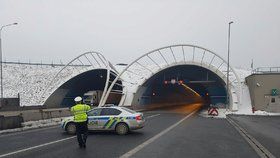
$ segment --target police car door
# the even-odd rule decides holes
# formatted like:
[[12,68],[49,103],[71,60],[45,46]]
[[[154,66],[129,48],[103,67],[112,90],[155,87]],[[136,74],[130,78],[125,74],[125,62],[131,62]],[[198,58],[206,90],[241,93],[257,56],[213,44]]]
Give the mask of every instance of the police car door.
[[91,130],[96,130],[100,129],[100,127],[98,121],[101,116],[100,115],[102,109],[100,108],[96,108],[91,110],[87,113],[88,117],[88,129]]
[[114,125],[117,123],[118,119],[118,115],[122,112],[118,110],[113,108],[103,108],[100,115],[102,116],[100,120],[99,121],[99,125],[100,125],[102,129],[107,130],[114,130]]

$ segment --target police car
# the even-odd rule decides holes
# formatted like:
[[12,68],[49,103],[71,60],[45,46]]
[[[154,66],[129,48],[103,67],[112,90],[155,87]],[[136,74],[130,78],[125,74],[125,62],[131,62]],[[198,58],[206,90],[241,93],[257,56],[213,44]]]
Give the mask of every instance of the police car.
[[[139,129],[144,127],[145,119],[144,121],[143,114],[139,113],[129,109],[125,107],[111,106],[106,106],[104,107],[100,107],[94,108],[90,110],[87,112],[88,118],[88,129],[94,131],[100,131],[98,130],[107,131],[115,131],[120,135],[124,135],[128,133],[129,131]],[[66,118],[62,121],[62,128],[69,134],[75,134],[76,132],[76,128],[74,122],[74,116]]]

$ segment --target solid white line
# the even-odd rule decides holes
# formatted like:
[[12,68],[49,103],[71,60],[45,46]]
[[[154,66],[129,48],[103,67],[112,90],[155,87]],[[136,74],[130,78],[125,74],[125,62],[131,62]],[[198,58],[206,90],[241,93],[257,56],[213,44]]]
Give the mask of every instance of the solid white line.
[[128,158],[130,157],[142,149],[146,146],[150,144],[160,137],[168,132],[177,126],[191,116],[197,112],[197,110],[195,110],[195,111],[189,114],[185,117],[176,123],[166,129],[153,137],[144,142],[128,152],[121,156],[119,157],[122,158]]
[[146,119],[149,119],[150,118],[159,116],[161,114],[157,114],[153,115],[146,117]]
[[55,141],[39,145],[31,147],[24,149],[23,149],[16,151],[0,155],[0,158],[2,158],[8,156],[9,156],[23,152],[31,150],[42,147],[57,143],[71,139],[76,137],[77,136],[73,136],[71,137],[67,137],[69,138],[62,139]]

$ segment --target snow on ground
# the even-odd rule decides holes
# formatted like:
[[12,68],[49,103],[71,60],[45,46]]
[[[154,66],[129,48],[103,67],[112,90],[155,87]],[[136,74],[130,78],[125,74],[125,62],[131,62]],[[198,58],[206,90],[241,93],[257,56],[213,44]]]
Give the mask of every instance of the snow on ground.
[[240,96],[241,94],[240,103],[238,107],[238,111],[234,112],[231,112],[231,114],[252,114],[252,108],[250,96],[249,89],[247,85],[246,86],[245,78],[250,75],[251,75],[251,70],[248,70],[239,68],[235,68],[235,70],[238,75],[240,79],[241,85],[241,91]]
[[201,111],[199,114],[199,116],[210,118],[226,118],[227,110],[225,109],[220,108],[216,110],[218,110],[218,116],[216,116],[208,115],[208,110],[206,110],[206,109]]
[[241,83],[241,104],[240,104],[237,112],[234,112],[234,114],[252,114],[252,108],[250,96],[249,90],[248,86],[243,83]]
[[24,131],[34,129],[46,127],[58,125],[60,125],[62,120],[67,117],[62,117],[60,118],[55,118],[43,120],[35,121],[30,121],[22,123],[22,127],[20,128],[8,129],[4,130],[0,130],[0,134],[3,134],[17,132]]
[[[20,105],[23,106],[39,105],[42,99],[42,95],[45,90],[56,74],[61,70],[63,66],[45,65],[37,65],[17,64],[3,64],[3,78],[4,96],[9,98],[16,97],[20,96]],[[63,71],[57,78],[56,83],[60,81],[77,72],[78,66],[75,66],[75,68],[68,68],[67,71]]]
[[40,95],[44,90],[48,83],[61,68],[59,65],[59,67],[47,66],[33,65],[11,64],[4,64],[3,69],[3,76],[4,97],[16,97],[20,95],[21,102],[21,106],[25,106],[34,105],[41,95]]
[[245,78],[250,75],[252,74],[252,70],[250,69],[236,68],[234,68],[234,69],[238,75],[242,83],[246,82],[245,81]]
[[225,109],[218,109],[218,111],[219,115],[217,116],[208,115],[208,111],[207,110],[203,110],[199,113],[199,117],[200,116],[208,118],[216,118],[221,119],[226,118],[226,115],[233,114],[241,115],[254,116],[280,116],[280,113],[271,113],[264,111],[255,111],[255,113],[250,112],[248,113],[244,113],[240,112],[236,113],[229,111],[228,111]]
[[256,112],[251,115],[256,115],[269,116],[280,116],[280,113],[271,113],[264,111],[263,111],[257,110],[259,111],[254,111]]

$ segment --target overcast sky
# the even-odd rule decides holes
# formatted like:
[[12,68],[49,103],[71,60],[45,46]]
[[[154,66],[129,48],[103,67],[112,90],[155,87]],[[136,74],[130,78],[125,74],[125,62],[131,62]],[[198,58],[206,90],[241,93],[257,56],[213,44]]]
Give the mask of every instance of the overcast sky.
[[164,0],[112,0],[108,1],[104,0],[100,1],[90,0],[0,0],[0,25],[16,22],[20,25],[7,28],[2,32],[2,45],[4,58],[9,61],[28,61],[29,59],[34,62],[42,62],[61,61],[66,62],[86,51],[94,50],[102,53],[114,64],[121,62],[128,63],[144,53],[157,48],[173,44],[193,44],[201,46],[211,50],[226,58],[227,54],[227,41],[228,21],[234,21],[232,28],[231,49],[232,59],[231,63],[235,66],[250,67],[251,59],[254,58],[255,66],[280,66],[280,0],[274,0]]

